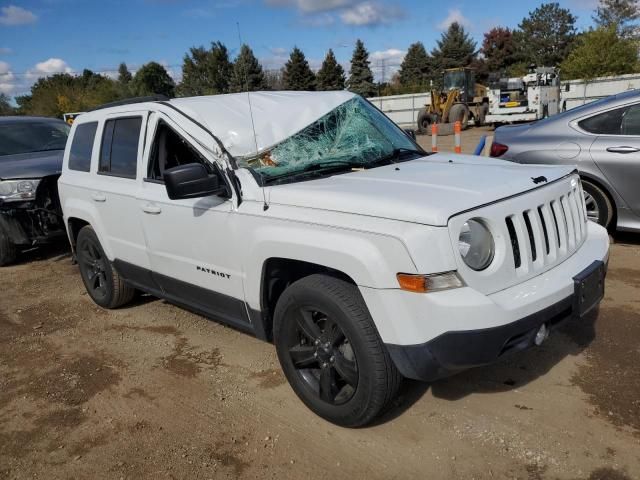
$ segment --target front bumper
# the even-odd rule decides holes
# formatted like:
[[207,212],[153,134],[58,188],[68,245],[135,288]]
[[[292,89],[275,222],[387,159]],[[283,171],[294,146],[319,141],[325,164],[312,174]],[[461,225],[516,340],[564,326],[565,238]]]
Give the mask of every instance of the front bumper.
[[537,330],[544,323],[551,330],[574,313],[575,277],[587,270],[595,262],[607,263],[609,241],[607,231],[589,221],[588,234],[584,243],[574,254],[552,269],[517,285],[486,296],[469,287],[425,294],[419,294],[397,290],[379,290],[360,288],[381,336],[394,362],[403,375],[409,378],[430,381],[471,367],[492,363],[507,353],[522,350],[531,346]]
[[424,344],[404,346],[390,344],[386,345],[391,357],[399,371],[407,378],[425,381],[430,381],[449,376],[466,369],[493,363],[507,354],[524,350],[533,346],[536,335],[543,324],[551,332],[574,314],[575,297],[572,295],[540,311],[514,322],[502,326],[484,329],[465,331],[448,332]]

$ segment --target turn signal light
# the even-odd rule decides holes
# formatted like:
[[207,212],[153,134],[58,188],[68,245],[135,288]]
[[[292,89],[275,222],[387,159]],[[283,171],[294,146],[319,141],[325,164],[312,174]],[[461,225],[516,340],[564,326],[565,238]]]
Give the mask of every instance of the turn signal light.
[[424,275],[397,273],[397,279],[401,289],[404,290],[419,293],[423,293],[432,292],[462,287],[464,283],[460,278],[455,271],[441,273],[428,275]]

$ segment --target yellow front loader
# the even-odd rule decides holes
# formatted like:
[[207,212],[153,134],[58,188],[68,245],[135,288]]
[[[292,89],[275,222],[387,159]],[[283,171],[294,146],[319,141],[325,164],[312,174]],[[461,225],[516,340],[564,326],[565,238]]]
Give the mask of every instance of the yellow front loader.
[[430,124],[439,123],[439,134],[447,134],[453,132],[453,124],[457,121],[461,122],[462,129],[467,128],[469,120],[473,120],[475,125],[482,125],[489,108],[487,93],[487,87],[480,84],[475,83],[475,70],[467,67],[446,69],[443,74],[443,91],[431,90],[431,102],[418,112],[418,130],[422,133],[430,133]]

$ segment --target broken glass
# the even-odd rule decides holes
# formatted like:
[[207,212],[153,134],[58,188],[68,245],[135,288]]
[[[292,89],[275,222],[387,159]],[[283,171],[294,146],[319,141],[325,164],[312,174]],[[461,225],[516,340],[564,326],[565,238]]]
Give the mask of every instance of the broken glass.
[[320,165],[346,163],[365,168],[378,159],[389,156],[399,149],[415,150],[416,146],[405,133],[373,106],[360,97],[354,97],[334,109],[298,132],[272,147],[251,157],[239,159],[239,166],[250,167],[268,181],[271,178],[302,171],[315,164]]

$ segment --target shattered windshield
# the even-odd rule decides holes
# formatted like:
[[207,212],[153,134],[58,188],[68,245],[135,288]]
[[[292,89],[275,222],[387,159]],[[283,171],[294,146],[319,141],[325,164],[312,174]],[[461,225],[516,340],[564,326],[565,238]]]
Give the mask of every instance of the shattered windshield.
[[238,160],[240,166],[249,167],[259,174],[266,183],[277,179],[288,178],[307,172],[318,172],[344,166],[348,170],[352,168],[369,168],[379,165],[382,160],[397,161],[405,153],[422,154],[415,143],[401,130],[372,105],[358,96],[337,107],[300,131],[260,154]]

